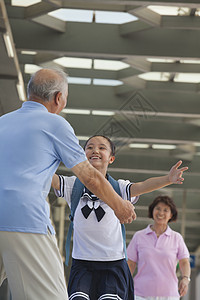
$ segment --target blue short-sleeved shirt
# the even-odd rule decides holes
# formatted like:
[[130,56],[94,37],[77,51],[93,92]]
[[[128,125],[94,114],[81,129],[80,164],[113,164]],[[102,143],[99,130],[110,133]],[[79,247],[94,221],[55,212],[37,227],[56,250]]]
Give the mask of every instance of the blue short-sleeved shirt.
[[49,210],[49,206],[46,199],[50,189],[52,177],[59,165],[61,161],[69,168],[70,168],[87,159],[84,152],[79,143],[70,124],[63,118],[55,114],[49,113],[44,105],[33,101],[28,101],[23,103],[20,109],[5,115],[0,118],[0,231],[12,231],[36,233],[47,233],[47,226],[53,234],[55,232],[50,221]]

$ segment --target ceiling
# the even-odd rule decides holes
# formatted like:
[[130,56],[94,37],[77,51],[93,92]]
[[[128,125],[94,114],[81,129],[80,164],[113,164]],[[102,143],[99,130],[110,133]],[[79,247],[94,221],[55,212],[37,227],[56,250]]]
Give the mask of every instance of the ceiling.
[[[85,138],[94,134],[107,134],[118,146],[116,161],[109,170],[112,177],[128,179],[134,182],[142,181],[152,176],[166,175],[168,171],[180,158],[189,167],[189,171],[185,174],[185,181],[183,185],[176,185],[142,196],[136,207],[138,217],[136,221],[127,226],[127,242],[129,242],[134,232],[145,227],[149,222],[147,215],[147,208],[151,201],[159,194],[168,194],[173,197],[179,210],[179,217],[177,222],[172,224],[172,228],[182,233],[189,249],[193,253],[199,253],[200,237],[200,85],[198,80],[177,80],[178,75],[200,74],[200,18],[197,13],[200,8],[200,1],[163,1],[84,0],[46,0],[34,5],[26,7],[11,6],[11,1],[0,1],[0,115],[6,113],[21,106],[21,99],[25,99],[24,93],[30,74],[25,73],[27,63],[39,67],[53,67],[57,66],[54,60],[63,57],[84,58],[91,59],[92,68],[75,67],[62,67],[69,75],[69,96],[67,109],[89,110],[89,114],[67,113],[63,110],[62,115],[71,123],[82,145]],[[93,13],[93,22],[89,23],[85,22],[63,21],[47,14],[60,8],[83,9],[95,11],[105,11],[126,12],[137,17],[137,20],[122,24],[104,24],[95,22],[95,13]],[[187,8],[187,14],[173,15],[161,15],[149,9],[148,5],[183,7]],[[127,67],[120,70],[107,70],[93,67],[96,59],[127,63]],[[60,217],[60,200],[53,203],[52,211],[55,224],[59,227]],[[115,80],[116,85],[95,84],[95,79],[106,79]],[[5,35],[9,36],[13,53],[8,53],[5,42]],[[74,78],[90,79],[89,84],[75,83]],[[62,164],[57,173],[72,174]],[[173,145],[172,149],[155,149],[156,145]],[[130,144],[142,144],[149,148],[130,147]],[[149,80],[146,76],[150,74],[159,77]],[[50,202],[55,201],[55,197],[51,191]]]

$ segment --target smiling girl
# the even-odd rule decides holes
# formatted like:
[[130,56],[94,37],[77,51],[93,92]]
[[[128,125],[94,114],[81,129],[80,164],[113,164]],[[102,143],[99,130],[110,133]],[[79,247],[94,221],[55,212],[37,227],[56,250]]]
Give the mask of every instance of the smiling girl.
[[[86,188],[84,188],[74,216],[74,229],[73,240],[72,263],[68,288],[69,300],[79,300],[83,299],[98,300],[108,299],[127,300],[134,300],[134,295],[133,282],[125,257],[121,227],[121,224],[110,207],[94,195]],[[174,183],[179,184],[183,182],[182,174],[188,167],[178,169],[182,162],[180,160],[176,165],[172,167],[168,175],[148,179],[143,182],[133,183],[128,180],[119,179],[117,182],[122,198],[126,200],[130,200],[133,204],[137,202],[139,195],[150,192],[154,190]],[[88,139],[84,147],[87,158],[91,165],[105,176],[109,181],[109,175],[107,171],[108,166],[114,162],[115,158],[115,146],[109,138],[104,136],[98,135]],[[71,208],[71,196],[76,176],[69,177],[60,175],[54,175],[52,183],[57,196],[65,198]]]

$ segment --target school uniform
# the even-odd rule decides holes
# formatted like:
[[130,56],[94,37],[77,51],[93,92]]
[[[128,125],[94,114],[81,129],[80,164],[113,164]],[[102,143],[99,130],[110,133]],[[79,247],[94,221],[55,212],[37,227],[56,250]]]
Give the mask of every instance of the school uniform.
[[[74,217],[74,225],[73,244],[72,257],[73,259],[68,288],[69,299],[92,299],[94,300],[113,299],[134,300],[133,282],[125,257],[121,225],[113,210],[109,206],[85,189],[76,209]],[[57,196],[63,197],[68,202],[69,208],[71,205],[71,196],[73,187],[76,177],[74,176],[68,177],[60,176],[60,191],[55,191]],[[126,200],[130,200],[130,181],[120,179],[118,182],[122,198]],[[138,197],[133,197],[130,201],[134,204],[138,201]]]

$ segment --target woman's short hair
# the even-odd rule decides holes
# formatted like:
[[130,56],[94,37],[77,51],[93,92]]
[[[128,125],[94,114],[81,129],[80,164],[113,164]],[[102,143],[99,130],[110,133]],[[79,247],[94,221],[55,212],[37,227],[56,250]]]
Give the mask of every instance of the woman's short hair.
[[111,150],[111,155],[114,156],[115,156],[115,148],[116,150],[115,144],[111,141],[109,137],[102,135],[94,135],[92,136],[86,141],[84,146],[83,147],[84,151],[85,149],[87,145],[87,144],[90,140],[91,139],[95,137],[102,137],[104,138],[109,142]]
[[178,216],[178,212],[175,204],[173,200],[168,196],[159,196],[154,199],[154,201],[149,205],[148,212],[148,217],[153,219],[153,211],[155,207],[159,203],[161,202],[170,207],[170,208],[172,215],[171,219],[168,222],[176,221]]

